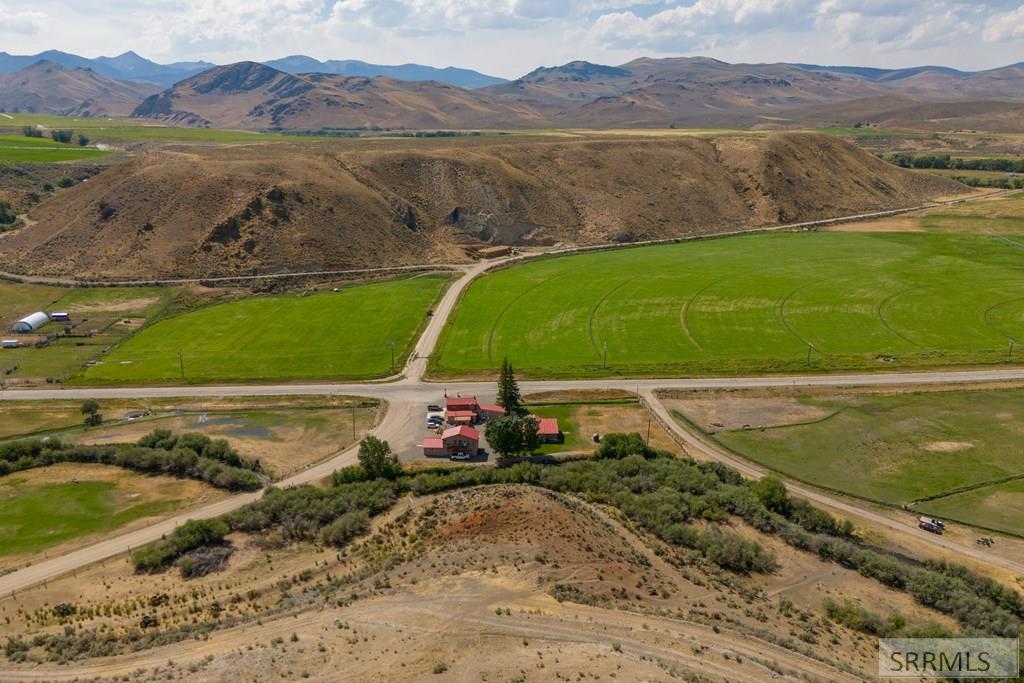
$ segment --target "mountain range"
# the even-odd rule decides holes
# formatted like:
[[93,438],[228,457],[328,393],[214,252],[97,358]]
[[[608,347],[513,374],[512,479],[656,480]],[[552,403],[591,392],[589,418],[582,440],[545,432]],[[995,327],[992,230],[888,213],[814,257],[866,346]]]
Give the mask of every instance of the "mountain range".
[[[15,72],[39,61],[49,61],[68,68],[89,68],[104,76],[117,80],[148,82],[166,87],[218,65],[203,61],[160,64],[142,57],[132,51],[113,57],[87,58],[57,50],[49,50],[33,55],[14,55],[0,51],[0,74]],[[376,77],[380,76],[410,81],[434,80],[466,88],[475,88],[504,82],[506,80],[471,70],[452,67],[439,68],[415,64],[396,65],[392,66],[373,64],[356,60],[336,60],[320,61],[304,55],[295,55],[265,62],[269,66],[288,73],[325,73],[350,76]]]
[[[10,111],[33,111],[82,115],[130,115],[177,124],[250,129],[399,128],[661,127],[669,126],[782,128],[824,123],[855,123],[943,130],[966,128],[1019,131],[1024,106],[1024,63],[974,73],[930,66],[907,69],[886,69],[798,64],[732,64],[706,57],[642,58],[615,66],[576,61],[553,67],[540,67],[511,82],[467,70],[424,67],[412,64],[390,67],[338,60],[324,62],[298,55],[267,63],[243,62],[221,66],[198,62],[159,65],[131,53],[92,61],[53,51],[49,58],[0,77],[0,108]],[[0,72],[29,59],[0,53]],[[174,84],[161,90],[160,78]]]

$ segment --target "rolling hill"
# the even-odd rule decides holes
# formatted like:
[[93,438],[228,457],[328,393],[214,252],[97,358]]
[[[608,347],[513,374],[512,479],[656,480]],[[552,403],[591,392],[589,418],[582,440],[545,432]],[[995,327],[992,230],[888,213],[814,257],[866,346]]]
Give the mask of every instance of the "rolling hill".
[[834,137],[806,134],[558,141],[520,139],[504,144],[481,139],[418,140],[415,148],[398,139],[153,151],[128,160],[56,196],[30,212],[31,225],[4,238],[0,266],[8,271],[96,278],[219,275],[442,262],[465,258],[458,245],[488,243],[536,245],[621,243],[722,231],[912,205],[932,196],[954,194],[963,187],[946,179],[903,171]]
[[292,74],[311,73],[323,73],[354,77],[383,77],[406,81],[435,81],[469,89],[504,83],[505,79],[487,75],[473,70],[453,67],[440,68],[409,63],[400,65],[380,65],[357,60],[330,60],[322,61],[303,55],[295,55],[263,62],[267,66]]
[[135,108],[140,100],[158,90],[157,86],[114,80],[86,68],[67,68],[51,61],[39,61],[12,74],[0,74],[0,110],[11,112],[28,112],[85,116],[126,116]]
[[232,128],[288,128],[297,129],[387,127],[425,128],[436,127],[499,127],[540,125],[544,120],[528,105],[505,104],[483,94],[432,81],[413,82],[384,78],[351,77],[314,73],[293,75],[253,62],[242,62],[206,71],[146,100],[133,112],[133,116],[183,124]]
[[166,87],[178,81],[215,66],[208,62],[180,62],[168,64],[159,64],[130,51],[114,57],[87,58],[57,50],[49,50],[32,55],[13,55],[0,51],[0,74],[14,72],[41,61],[50,61],[69,69],[91,69],[101,75],[117,80],[140,82],[159,85]]

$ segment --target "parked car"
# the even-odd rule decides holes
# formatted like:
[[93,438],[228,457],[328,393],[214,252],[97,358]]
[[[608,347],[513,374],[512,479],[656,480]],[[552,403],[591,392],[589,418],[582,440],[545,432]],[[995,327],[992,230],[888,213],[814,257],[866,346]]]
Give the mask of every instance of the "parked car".
[[442,408],[438,405],[434,404],[429,404],[427,408],[428,413],[435,412],[441,412]]
[[919,517],[918,524],[919,528],[940,535],[944,533],[945,529],[945,525],[942,520],[925,517]]
[[471,455],[461,452],[459,452],[450,456],[450,460],[457,461],[467,461],[471,459]]

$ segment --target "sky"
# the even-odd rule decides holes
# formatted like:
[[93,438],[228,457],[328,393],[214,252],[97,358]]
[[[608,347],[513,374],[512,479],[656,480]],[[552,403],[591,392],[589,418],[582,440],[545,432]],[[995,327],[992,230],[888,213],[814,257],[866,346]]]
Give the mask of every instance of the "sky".
[[205,60],[220,63],[304,54],[321,59],[358,59],[381,64],[413,63],[470,68],[514,79],[538,66],[550,66],[577,59],[616,65],[641,56],[708,56],[731,62],[801,62],[887,67],[939,64],[965,69],[983,69],[1024,61],[1024,0],[969,2],[950,0],[33,0],[0,0],[0,50],[16,54],[30,54],[53,48],[90,57],[133,51],[158,62]]

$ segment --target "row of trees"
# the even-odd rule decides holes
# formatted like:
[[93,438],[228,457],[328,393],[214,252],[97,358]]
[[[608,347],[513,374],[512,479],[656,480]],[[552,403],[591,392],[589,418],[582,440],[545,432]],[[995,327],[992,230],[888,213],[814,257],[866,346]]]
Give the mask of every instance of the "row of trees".
[[902,152],[882,157],[888,162],[905,168],[930,169],[971,170],[1016,173],[1024,173],[1024,159],[994,158],[960,158],[947,155],[918,155]]
[[57,438],[24,440],[0,444],[0,477],[18,471],[47,466],[60,462],[70,462],[112,465],[150,474],[163,474],[202,481],[215,487],[233,491],[250,491],[260,489],[264,483],[259,462],[244,459],[223,440],[213,440],[203,434],[187,433],[176,437],[166,430],[158,430],[140,439],[136,444],[97,445],[79,445],[63,442]]
[[[71,144],[75,139],[74,131],[70,129],[54,129],[50,131],[50,138],[56,142],[67,144]],[[31,126],[24,126],[22,132],[25,137],[38,138],[44,138],[43,129]],[[80,146],[87,146],[91,140],[84,134],[79,133],[77,137],[77,144]]]

